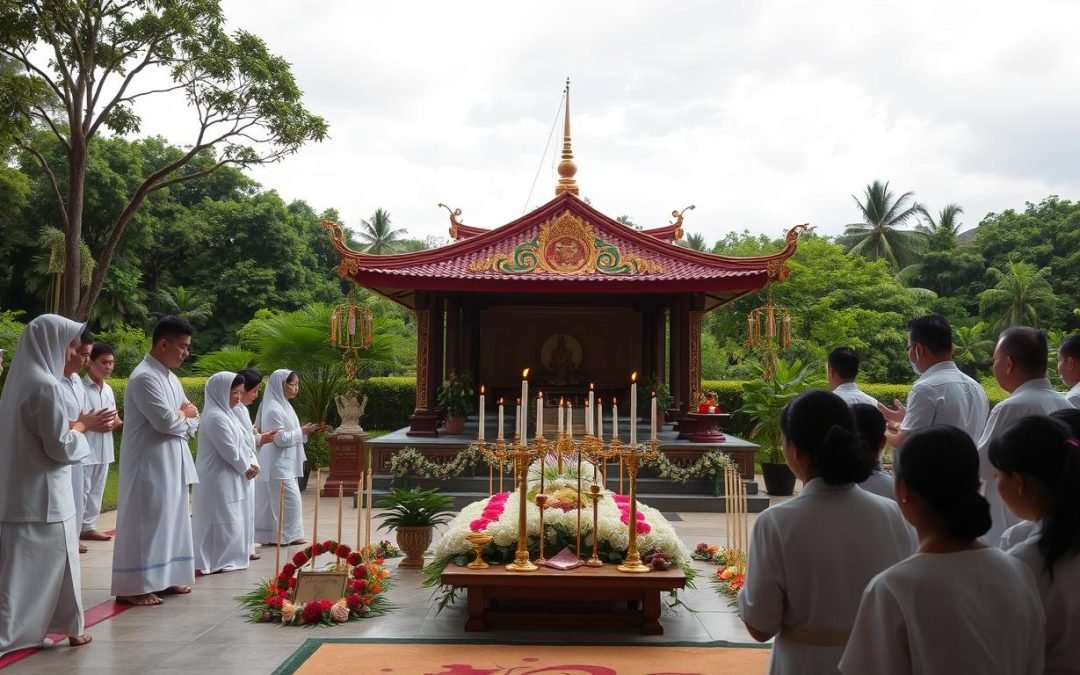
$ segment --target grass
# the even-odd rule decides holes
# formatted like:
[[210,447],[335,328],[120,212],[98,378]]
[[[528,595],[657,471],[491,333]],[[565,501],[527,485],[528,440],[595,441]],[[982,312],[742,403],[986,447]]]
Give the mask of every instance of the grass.
[[103,492],[101,512],[116,510],[118,501],[118,480],[119,476],[118,461],[110,464],[105,487]]

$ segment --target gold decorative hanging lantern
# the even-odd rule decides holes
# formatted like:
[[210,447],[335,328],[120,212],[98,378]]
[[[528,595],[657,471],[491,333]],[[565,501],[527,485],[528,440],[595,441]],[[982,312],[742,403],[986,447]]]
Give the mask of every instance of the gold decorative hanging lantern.
[[345,351],[342,358],[348,379],[354,379],[358,368],[359,352],[372,346],[372,311],[360,302],[351,292],[345,302],[335,307],[331,315],[329,340],[331,345]]
[[791,347],[793,343],[790,313],[787,309],[773,302],[771,283],[767,288],[766,303],[752,310],[748,315],[748,334],[745,342],[746,346],[763,352],[763,365],[767,379],[773,376],[778,351]]

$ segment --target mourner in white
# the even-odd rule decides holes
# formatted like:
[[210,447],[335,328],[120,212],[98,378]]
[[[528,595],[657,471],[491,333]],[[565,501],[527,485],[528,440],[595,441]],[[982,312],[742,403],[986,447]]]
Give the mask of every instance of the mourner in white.
[[963,429],[975,442],[979,439],[986,425],[989,408],[989,400],[981,385],[958,369],[952,358],[953,345],[951,327],[945,318],[938,315],[929,315],[909,321],[907,355],[913,369],[919,376],[909,392],[906,407],[898,401],[894,401],[894,408],[878,405],[889,424],[886,438],[893,451],[894,464],[907,435],[917,430],[933,426],[948,425]]
[[1058,372],[1064,383],[1069,389],[1065,395],[1067,399],[1073,407],[1080,408],[1080,334],[1073,334],[1063,339],[1059,346],[1057,354],[1057,366]]
[[859,354],[849,347],[839,347],[832,350],[828,356],[826,367],[826,375],[829,386],[833,393],[839,396],[851,405],[862,403],[876,406],[879,402],[874,398],[860,389],[855,381],[859,371],[860,359]]
[[896,491],[900,509],[919,534],[918,553],[878,574],[864,591],[852,632],[839,667],[844,675],[888,675],[992,673],[1032,675],[1043,673],[1044,618],[1033,576],[1026,566],[998,549],[984,545],[978,538],[990,527],[989,504],[980,493],[979,460],[975,446],[965,431],[950,426],[936,426],[910,435],[896,467]]
[[194,563],[188,485],[198,482],[189,442],[198,430],[198,410],[188,399],[172,369],[179,367],[187,357],[194,329],[186,320],[168,315],[157,323],[153,332],[151,350],[129,377],[124,393],[125,429],[121,439],[118,510],[112,573],[112,591],[118,601],[141,606],[162,604],[161,594],[188,594],[194,581]]
[[[1029,523],[1034,525],[1022,541],[1008,549],[1008,553],[1026,564],[1034,575],[1046,617],[1045,637],[1046,673],[1052,675],[1075,673],[1080,669],[1080,441],[1076,435],[1080,428],[1080,410],[1068,409],[1055,412],[1052,417],[1029,417],[1022,420],[992,442],[989,449],[989,458],[995,469],[996,486],[1008,508],[1025,522],[1010,529],[1009,534]],[[1071,420],[1072,427],[1063,420]]]
[[871,462],[861,449],[852,412],[845,401],[832,393],[814,389],[795,398],[780,415],[784,454],[789,466],[805,486],[797,497],[760,513],[752,531],[744,586],[738,596],[739,613],[752,637],[763,642],[775,636],[770,668],[771,674],[813,675],[835,673],[854,620],[862,590],[873,576],[911,554],[916,544],[895,503],[856,487],[871,473]]
[[895,499],[894,492],[894,478],[882,468],[881,457],[885,442],[886,421],[876,405],[858,403],[851,405],[862,447],[873,467],[870,476],[865,480],[859,483],[860,488],[889,499]]
[[84,540],[109,541],[112,537],[96,529],[96,522],[100,512],[103,494],[110,465],[115,461],[113,432],[122,426],[122,419],[115,414],[117,410],[115,395],[107,380],[112,374],[115,364],[114,349],[106,343],[96,341],[91,352],[87,375],[82,379],[88,404],[91,409],[114,413],[113,421],[107,429],[100,431],[87,431],[86,435],[90,448],[90,457],[82,466],[84,479],[83,490],[85,497],[80,538]]
[[[319,426],[311,423],[302,426],[289,401],[298,395],[300,383],[297,374],[284,368],[271,373],[257,414],[256,429],[277,431],[272,441],[262,446],[259,451],[261,469],[260,477],[266,477],[256,485],[256,509],[255,522],[256,538],[262,542],[280,545],[305,543],[302,520],[302,504],[297,478],[303,475],[303,464],[306,459],[304,444],[307,435]],[[279,513],[281,485],[285,488],[283,513]],[[282,542],[277,542],[279,518],[282,522]]]
[[192,532],[195,556],[195,569],[205,574],[248,568],[251,549],[247,538],[246,516],[247,484],[258,474],[258,467],[250,461],[252,432],[248,426],[240,422],[232,407],[239,405],[244,389],[244,377],[231,372],[219,372],[210,377],[205,386],[204,406],[200,420],[196,466],[200,481],[192,488]]
[[67,634],[71,645],[78,646],[91,641],[84,631],[79,560],[77,550],[79,529],[71,489],[71,466],[81,462],[87,447],[81,438],[92,415],[84,412],[73,422],[67,412],[61,382],[66,361],[77,352],[82,325],[57,315],[42,315],[29,322],[22,334],[0,400],[0,528],[0,656],[15,650],[42,645],[48,632]]
[[983,481],[984,493],[991,506],[992,526],[983,539],[992,546],[997,547],[1003,533],[1011,527],[1021,520],[1008,510],[994,486],[993,468],[988,458],[988,450],[991,442],[1023,418],[1032,415],[1047,415],[1057,410],[1072,407],[1061,394],[1054,390],[1047,376],[1048,345],[1046,335],[1041,331],[1028,327],[1012,327],[1003,332],[994,350],[992,368],[996,381],[1010,395],[992,409],[985,431],[978,442],[980,461],[980,474]]
[[[244,378],[245,390],[238,405],[233,407],[233,411],[239,421],[249,431],[248,461],[261,470],[258,458],[258,448],[272,440],[276,431],[260,432],[254,428],[248,406],[256,400],[263,375],[254,369],[244,369],[237,373]],[[245,540],[249,542],[250,559],[257,560],[262,557],[257,551],[258,545],[256,541],[254,525],[256,493],[256,481],[252,480],[245,483],[247,494],[244,502],[245,508]]]

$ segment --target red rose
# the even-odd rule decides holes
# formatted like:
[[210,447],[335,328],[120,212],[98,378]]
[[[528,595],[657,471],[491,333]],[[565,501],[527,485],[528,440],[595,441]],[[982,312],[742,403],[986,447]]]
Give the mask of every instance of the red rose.
[[326,540],[321,544],[320,549],[323,552],[327,552],[336,550],[336,543],[332,540]]
[[305,623],[314,623],[320,621],[322,617],[323,610],[320,603],[315,600],[304,605],[302,612],[302,616]]
[[296,566],[290,563],[286,563],[283,567],[280,574],[286,577],[290,577],[294,574],[296,570]]
[[349,555],[347,561],[349,565],[353,565],[354,566],[360,564],[363,560],[362,556],[359,552],[354,552]]
[[289,577],[282,574],[277,576],[277,587],[279,588],[283,587],[289,583],[290,577]]
[[346,603],[352,608],[359,607],[362,603],[360,595],[356,593],[353,593],[346,597]]
[[322,610],[323,612],[328,611],[333,606],[334,602],[330,600],[322,600],[317,602]]
[[357,565],[353,570],[352,574],[354,578],[358,579],[362,579],[366,578],[367,572],[367,568],[363,565]]
[[351,549],[347,546],[343,544],[339,544],[337,548],[336,555],[340,558],[346,558],[350,555]]
[[301,567],[307,562],[309,558],[304,551],[298,551],[292,558],[293,562],[297,568]]
[[361,593],[365,591],[367,587],[368,583],[366,579],[362,579],[355,582],[355,586],[353,590],[357,591],[357,593]]
[[296,582],[296,578],[289,578],[288,580],[288,584],[287,584],[289,588],[295,588]]
[[279,596],[274,596],[272,597],[268,597],[266,601],[267,605],[274,609],[280,610],[283,605],[283,598]]
[[309,557],[315,557],[321,552],[319,542],[313,542],[311,546],[307,549],[304,550],[310,551]]

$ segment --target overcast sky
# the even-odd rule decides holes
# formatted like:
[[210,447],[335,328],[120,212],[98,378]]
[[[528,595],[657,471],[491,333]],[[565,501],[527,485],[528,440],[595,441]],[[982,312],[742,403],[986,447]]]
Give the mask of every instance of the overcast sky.
[[[1080,198],[1080,63],[1075,46],[1080,4],[1071,0],[847,2],[397,2],[222,0],[230,23],[263,37],[273,51],[290,61],[309,108],[329,121],[331,138],[251,175],[289,200],[303,199],[319,210],[335,207],[350,227],[381,207],[413,237],[446,236],[448,220],[438,201],[463,210],[462,222],[487,228],[507,223],[552,198],[561,125],[544,156],[565,78],[570,76],[573,145],[581,194],[610,216],[627,215],[646,228],[668,223],[672,210],[696,204],[685,225],[711,242],[735,229],[778,235],[795,223],[809,222],[821,232],[835,234],[859,218],[852,198],[874,179],[888,180],[897,193],[910,190],[934,212],[953,201],[962,205],[967,228],[988,214],[1054,195]],[[190,141],[193,118],[174,108],[144,111],[144,133],[162,133],[179,145]]]

